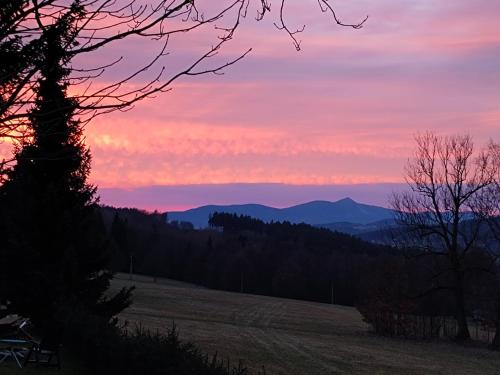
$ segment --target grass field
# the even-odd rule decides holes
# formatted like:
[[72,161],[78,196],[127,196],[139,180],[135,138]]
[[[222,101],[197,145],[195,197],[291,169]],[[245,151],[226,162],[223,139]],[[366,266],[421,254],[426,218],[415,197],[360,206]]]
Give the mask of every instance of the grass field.
[[307,375],[344,374],[500,374],[500,354],[478,346],[462,346],[449,342],[410,341],[373,336],[355,308],[211,290],[169,280],[160,280],[154,284],[150,278],[137,277],[131,282],[122,274],[113,283],[114,288],[136,284],[134,305],[122,314],[122,318],[149,328],[162,331],[171,326],[174,320],[179,329],[181,338],[195,342],[208,354],[216,353],[235,362],[241,359],[250,368],[256,370],[264,366],[267,374]]

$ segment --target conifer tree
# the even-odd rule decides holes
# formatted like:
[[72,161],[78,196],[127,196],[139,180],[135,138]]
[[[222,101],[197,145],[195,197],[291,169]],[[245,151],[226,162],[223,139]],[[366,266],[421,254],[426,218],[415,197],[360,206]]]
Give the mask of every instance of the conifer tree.
[[66,52],[67,44],[71,42],[75,23],[83,12],[76,1],[70,10],[45,29],[41,38],[44,47],[37,61],[41,73],[35,92],[36,99],[29,118],[33,136],[25,141],[15,152],[16,165],[8,171],[8,179],[0,189],[1,220],[0,229],[4,238],[4,244],[0,252],[1,282],[0,296],[8,301],[10,309],[39,323],[51,318],[57,310],[66,305],[76,305],[110,318],[129,304],[131,290],[123,290],[110,299],[104,296],[113,275],[106,269],[109,261],[104,227],[97,208],[96,188],[87,182],[90,167],[91,155],[83,141],[81,123],[74,117],[75,103],[67,94],[68,61]]

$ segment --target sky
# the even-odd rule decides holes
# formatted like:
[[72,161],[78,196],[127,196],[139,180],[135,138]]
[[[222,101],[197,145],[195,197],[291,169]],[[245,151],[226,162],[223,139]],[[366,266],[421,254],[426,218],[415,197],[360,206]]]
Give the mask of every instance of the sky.
[[[234,58],[251,47],[251,55],[225,71],[224,75],[182,78],[174,83],[172,91],[139,103],[131,111],[99,117],[86,127],[86,141],[93,153],[92,182],[99,186],[103,203],[162,210],[187,208],[208,203],[262,203],[283,206],[307,200],[337,197],[346,185],[373,186],[373,193],[355,194],[358,200],[369,203],[384,204],[380,189],[403,182],[404,166],[411,155],[416,133],[431,130],[441,135],[469,132],[479,146],[491,139],[500,140],[500,2],[489,0],[338,0],[333,3],[341,21],[356,22],[370,15],[362,30],[338,27],[327,14],[321,14],[316,0],[288,0],[285,10],[289,27],[307,26],[300,36],[302,50],[297,52],[286,34],[273,27],[279,1],[272,2],[273,12],[262,22],[255,21],[252,12],[245,20],[231,42],[214,63]],[[117,78],[159,47],[151,42],[128,40],[118,47],[104,51],[98,58],[105,62],[125,54],[125,62],[106,79]],[[207,34],[190,36],[181,35],[170,44],[168,60],[163,63],[173,72],[213,42]],[[145,191],[163,186],[178,199],[152,199]],[[276,184],[288,187],[275,195]],[[215,196],[209,185],[221,187]],[[307,194],[296,195],[300,185]],[[242,189],[241,183],[253,184]]]
[[104,188],[100,190],[101,202],[110,202],[117,207],[138,207],[150,211],[157,210],[161,212],[180,211],[209,204],[226,205],[252,203],[257,203],[279,208],[283,208],[315,200],[336,201],[348,197],[358,202],[381,206],[390,207],[390,200],[393,193],[401,192],[406,188],[406,184],[318,184],[314,185],[269,183],[230,183],[226,184],[200,184],[138,187],[129,189],[121,188]]

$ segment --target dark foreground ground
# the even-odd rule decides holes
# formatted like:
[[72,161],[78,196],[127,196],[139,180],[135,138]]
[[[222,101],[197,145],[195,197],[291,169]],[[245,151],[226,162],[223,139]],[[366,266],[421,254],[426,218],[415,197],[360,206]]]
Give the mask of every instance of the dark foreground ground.
[[91,375],[91,372],[83,368],[81,364],[66,353],[62,352],[62,367],[61,371],[51,368],[36,367],[35,365],[29,365],[28,367],[20,369],[16,366],[14,362],[9,361],[0,365],[0,374],[3,375],[72,375]]

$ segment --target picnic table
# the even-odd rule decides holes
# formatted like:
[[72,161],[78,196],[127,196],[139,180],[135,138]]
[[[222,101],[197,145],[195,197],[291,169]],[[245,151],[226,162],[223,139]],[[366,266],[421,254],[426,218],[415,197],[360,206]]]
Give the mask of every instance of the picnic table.
[[30,346],[31,342],[27,340],[21,339],[0,339],[0,364],[5,362],[8,358],[14,360],[19,368],[23,367],[22,363],[25,355],[29,350],[28,346]]
[[13,360],[19,368],[23,368],[23,363],[25,356],[32,344],[31,338],[25,338],[21,337],[23,332],[22,329],[22,324],[17,324],[23,320],[18,315],[10,315],[0,319],[0,365],[8,360]]

